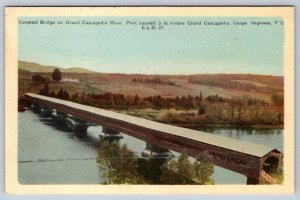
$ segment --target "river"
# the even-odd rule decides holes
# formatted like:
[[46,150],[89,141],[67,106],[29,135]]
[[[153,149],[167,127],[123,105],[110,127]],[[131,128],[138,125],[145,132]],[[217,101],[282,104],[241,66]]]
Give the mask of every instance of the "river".
[[[30,109],[18,114],[18,176],[20,184],[98,184],[101,180],[101,173],[96,161],[97,153],[97,145],[100,139],[98,135],[101,133],[101,126],[92,126],[88,128],[87,134],[87,138],[78,138],[71,132],[65,131],[58,128],[54,125],[51,118],[45,118],[38,114],[33,113]],[[224,128],[202,128],[201,130],[214,134],[223,136],[257,143],[271,146],[279,150],[283,150],[283,129],[268,129],[264,130],[250,129]],[[246,184],[246,177],[242,175],[220,167],[215,166],[215,171],[212,177],[215,181],[215,184]],[[146,143],[143,141],[127,135],[123,134],[124,138],[120,140],[120,144],[126,144],[128,148],[138,155],[145,149]],[[172,152],[176,157],[180,154]]]

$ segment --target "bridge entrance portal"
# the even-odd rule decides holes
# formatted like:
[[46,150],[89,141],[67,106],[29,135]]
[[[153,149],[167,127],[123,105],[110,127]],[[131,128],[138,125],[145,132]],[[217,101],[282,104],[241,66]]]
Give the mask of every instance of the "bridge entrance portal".
[[279,169],[279,163],[280,161],[278,157],[272,157],[274,156],[270,157],[269,157],[264,161],[263,166],[263,170],[268,173],[277,173]]

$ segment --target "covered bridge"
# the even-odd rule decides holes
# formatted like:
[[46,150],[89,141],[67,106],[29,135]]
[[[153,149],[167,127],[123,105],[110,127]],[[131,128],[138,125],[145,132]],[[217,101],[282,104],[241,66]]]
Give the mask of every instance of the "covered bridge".
[[214,164],[227,169],[243,174],[247,177],[247,184],[257,184],[260,177],[264,179],[268,182],[275,183],[268,175],[269,172],[277,172],[282,166],[283,154],[278,150],[272,147],[266,146],[259,144],[224,137],[208,133],[156,122],[132,116],[122,114],[89,106],[84,105],[72,102],[30,93],[26,93],[24,98],[33,104],[37,104],[48,109],[55,109],[58,111],[75,116],[81,119],[98,124],[105,128],[117,132],[121,132],[135,137],[145,141],[149,144],[179,152],[185,152],[190,156],[196,158],[204,155]]

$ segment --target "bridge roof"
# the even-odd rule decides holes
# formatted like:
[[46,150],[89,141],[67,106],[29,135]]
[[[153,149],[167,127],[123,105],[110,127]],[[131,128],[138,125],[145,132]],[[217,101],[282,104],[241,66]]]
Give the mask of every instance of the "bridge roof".
[[274,148],[268,146],[230,138],[216,135],[208,133],[202,131],[198,131],[194,130],[156,122],[136,117],[118,113],[93,107],[80,104],[72,102],[49,97],[39,95],[31,93],[27,93],[26,95],[43,100],[64,105],[80,110],[87,111],[94,114],[115,119],[129,123],[146,128],[173,135],[178,136],[212,145],[231,150],[239,152],[258,157],[262,157],[267,154],[274,150]]

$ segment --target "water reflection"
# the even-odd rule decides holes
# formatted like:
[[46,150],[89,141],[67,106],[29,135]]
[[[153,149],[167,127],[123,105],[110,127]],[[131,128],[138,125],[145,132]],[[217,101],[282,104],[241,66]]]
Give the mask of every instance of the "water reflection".
[[50,118],[39,118],[40,122],[44,123],[45,124],[50,126],[54,126],[53,120]]

